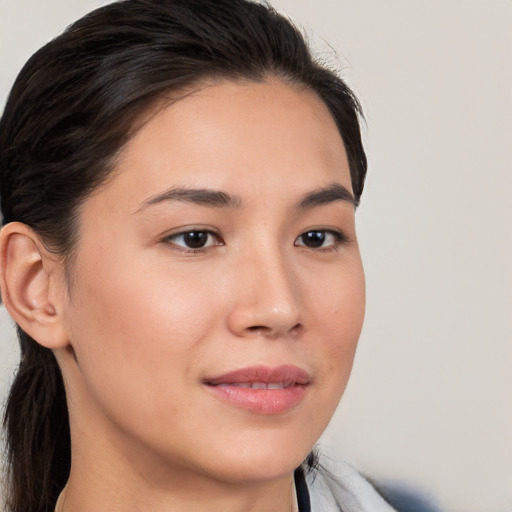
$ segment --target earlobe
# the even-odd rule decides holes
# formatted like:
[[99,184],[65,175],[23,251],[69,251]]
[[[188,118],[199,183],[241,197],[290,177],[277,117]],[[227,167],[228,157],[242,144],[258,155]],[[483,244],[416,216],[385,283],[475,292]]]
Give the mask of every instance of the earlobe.
[[2,298],[6,308],[11,316],[22,329],[41,345],[51,349],[60,348],[68,344],[66,335],[61,320],[59,309],[53,302],[50,291],[52,283],[52,271],[58,263],[50,258],[50,254],[32,229],[26,225],[18,222],[13,222],[3,227],[0,236],[0,282]]

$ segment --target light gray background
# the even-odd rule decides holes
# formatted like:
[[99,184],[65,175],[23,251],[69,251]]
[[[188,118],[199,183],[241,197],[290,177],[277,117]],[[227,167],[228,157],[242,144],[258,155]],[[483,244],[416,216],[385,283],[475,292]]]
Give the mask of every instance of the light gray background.
[[[350,386],[323,441],[325,453],[340,454],[380,481],[405,482],[430,493],[447,512],[512,512],[512,177],[512,1],[502,0],[276,0],[272,3],[306,28],[320,53],[344,69],[344,75],[362,100],[368,123],[365,135],[370,163],[367,186],[357,221],[368,281],[367,317]],[[32,52],[80,15],[106,2],[97,0],[0,0],[0,109],[19,69]],[[0,396],[4,396],[16,361],[16,346],[8,318],[1,312]]]

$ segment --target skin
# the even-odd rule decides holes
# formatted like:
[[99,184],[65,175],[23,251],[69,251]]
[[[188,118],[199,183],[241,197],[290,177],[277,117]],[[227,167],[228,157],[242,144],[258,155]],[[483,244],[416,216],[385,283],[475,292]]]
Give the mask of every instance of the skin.
[[[285,511],[291,510],[292,474],[311,449],[330,420],[348,380],[364,314],[364,278],[355,229],[354,204],[347,198],[332,197],[300,206],[305,196],[336,183],[351,192],[350,173],[343,144],[328,109],[313,93],[273,80],[262,83],[212,83],[152,115],[120,154],[112,179],[83,203],[80,215],[80,235],[68,284],[61,261],[47,265],[52,312],[59,317],[59,342],[48,337],[63,372],[69,401],[73,459],[64,510],[81,511]],[[218,399],[205,389],[204,379],[256,364],[272,366],[291,363],[307,371],[311,379],[302,402],[281,414],[257,414]],[[198,204],[197,198],[163,199],[161,194],[176,189],[221,191],[235,199],[226,205]],[[180,233],[193,230],[210,231],[205,248],[191,252]],[[301,234],[320,230],[326,237],[321,247],[307,247]]]

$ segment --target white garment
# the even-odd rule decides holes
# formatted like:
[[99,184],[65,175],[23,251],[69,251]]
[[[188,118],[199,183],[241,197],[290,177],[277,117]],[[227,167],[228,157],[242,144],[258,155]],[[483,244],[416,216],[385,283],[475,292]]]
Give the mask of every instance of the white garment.
[[311,512],[357,512],[395,512],[393,508],[382,498],[369,482],[347,463],[337,462],[334,470],[323,466],[306,473],[306,480],[309,491],[311,504]]

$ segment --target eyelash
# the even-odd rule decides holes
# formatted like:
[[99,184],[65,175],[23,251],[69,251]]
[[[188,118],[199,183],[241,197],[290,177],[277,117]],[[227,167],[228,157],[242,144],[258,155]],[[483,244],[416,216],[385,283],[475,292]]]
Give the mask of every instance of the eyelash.
[[[336,251],[342,246],[348,243],[349,241],[348,237],[341,231],[334,230],[330,229],[312,229],[304,232],[295,240],[294,245],[315,251],[330,251],[334,250]],[[314,247],[310,247],[302,243],[298,243],[299,239],[300,240],[304,241],[304,237],[307,235],[313,235],[311,234],[318,235],[320,234],[325,237],[331,236],[332,240],[330,244],[326,246]]]
[[[162,241],[176,247],[176,250],[191,254],[203,253],[212,246],[221,246],[226,245],[218,232],[206,229],[191,229],[167,236]],[[310,229],[300,234],[294,241],[294,246],[301,247],[314,251],[323,252],[337,250],[343,245],[347,244],[349,240],[345,234],[341,231],[329,229]],[[202,235],[206,235],[206,244],[213,237],[217,242],[195,248],[186,246],[183,240],[183,245],[176,243],[177,238],[188,236],[188,235],[197,236]],[[327,238],[332,237],[331,242],[326,246],[323,245],[315,247],[308,246],[304,242],[304,237],[311,234],[310,241],[316,236]],[[301,239],[302,243],[299,242]]]
[[[207,249],[213,246],[221,246],[225,245],[222,239],[219,234],[214,231],[206,229],[192,229],[173,234],[165,237],[163,241],[178,248],[177,250],[187,253],[193,253],[191,254],[202,253]],[[201,234],[205,235],[209,238],[213,237],[218,242],[196,248],[190,247],[176,243],[176,239],[180,237],[184,237],[188,235],[195,235]]]

